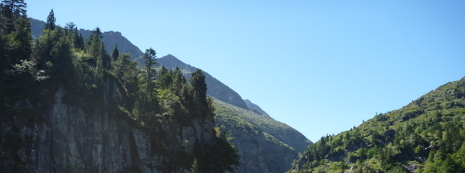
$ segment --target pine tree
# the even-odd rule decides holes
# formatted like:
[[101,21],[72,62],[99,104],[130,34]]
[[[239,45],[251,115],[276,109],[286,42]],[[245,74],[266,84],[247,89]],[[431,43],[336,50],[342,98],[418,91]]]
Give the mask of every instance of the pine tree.
[[111,59],[107,52],[106,51],[104,44],[102,40],[103,36],[101,31],[99,27],[98,27],[92,31],[90,36],[89,37],[86,45],[86,49],[88,53],[96,59],[97,64],[97,68],[101,70],[106,69],[110,69],[111,65]]
[[146,80],[146,91],[148,92],[152,92],[154,88],[154,77],[156,76],[156,72],[153,68],[156,64],[156,53],[154,49],[150,48],[151,49],[146,49],[146,52],[144,53],[143,58],[145,62]]
[[83,38],[82,40],[82,35],[79,34],[77,26],[72,22],[70,22],[66,24],[65,28],[67,32],[68,33],[72,43],[75,49],[83,49],[84,47]]
[[205,80],[205,76],[202,70],[198,69],[192,74],[192,75],[190,79],[189,80],[193,87],[196,94],[201,98],[203,98],[202,100],[206,99],[207,87]]
[[49,14],[47,18],[47,23],[45,25],[45,29],[54,30],[56,26],[55,24],[56,20],[55,16],[54,18],[54,13],[53,9],[52,9]]
[[172,81],[172,72],[167,70],[163,65],[159,71],[158,70],[157,77],[157,87],[161,88],[166,89],[171,85]]
[[27,4],[23,1],[25,0],[2,0],[2,3],[3,7],[2,12],[7,18],[11,19],[16,16],[19,17],[26,16],[26,8]]
[[112,62],[112,66],[113,68],[112,70],[115,76],[116,77],[123,82],[131,80],[131,78],[135,77],[137,72],[137,62],[131,61],[131,57],[129,54],[123,53],[117,58],[117,60]]
[[118,48],[116,42],[113,50],[112,53],[113,62],[114,61],[116,61],[119,56],[119,53]]
[[181,71],[177,66],[176,68],[173,75],[173,81],[171,85],[172,85],[171,88],[173,88],[176,92],[181,91],[182,88],[186,82],[186,80]]
[[80,35],[76,38],[78,38],[76,42],[76,48],[83,49],[84,49],[84,41],[83,37],[81,33],[78,34]]

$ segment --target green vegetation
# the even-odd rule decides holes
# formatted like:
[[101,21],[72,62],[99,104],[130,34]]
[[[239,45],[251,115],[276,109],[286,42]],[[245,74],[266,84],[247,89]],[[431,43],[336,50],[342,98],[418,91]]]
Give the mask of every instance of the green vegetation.
[[[6,124],[14,121],[18,117],[27,118],[30,123],[46,121],[42,117],[53,108],[57,91],[64,91],[65,95],[63,99],[64,104],[81,108],[85,111],[87,116],[93,116],[95,112],[100,112],[104,111],[118,120],[119,129],[126,129],[130,126],[140,129],[149,134],[152,141],[152,151],[169,159],[158,169],[164,172],[173,172],[176,168],[192,169],[201,172],[233,172],[238,165],[239,157],[236,153],[236,149],[229,143],[226,133],[216,133],[211,139],[196,137],[193,152],[181,147],[186,144],[178,137],[184,127],[194,127],[196,123],[214,122],[214,110],[211,98],[207,97],[206,92],[205,76],[201,70],[194,71],[188,83],[178,68],[174,71],[169,71],[163,68],[158,71],[153,67],[156,63],[156,51],[149,48],[143,56],[146,63],[144,67],[139,68],[136,62],[131,61],[131,55],[119,52],[115,45],[114,51],[109,55],[102,40],[103,36],[101,30],[97,27],[91,34],[84,44],[82,35],[78,35],[76,25],[69,22],[65,28],[55,25],[55,15],[52,9],[49,15],[42,35],[33,42],[31,34],[29,21],[26,15],[26,4],[21,0],[3,0],[0,4],[0,88],[0,109],[1,123]],[[1,171],[20,170],[16,168],[11,169],[6,166],[20,167],[21,161],[13,156],[21,147],[22,140],[17,138],[20,129],[13,128],[1,133],[8,138],[0,138],[0,148],[9,153],[0,156],[0,163],[17,163],[13,165],[2,165]],[[208,126],[202,126],[205,130],[215,134],[213,128]],[[169,128],[163,127],[169,123]]]
[[293,128],[275,120],[265,114],[259,114],[252,110],[247,110],[215,99],[213,103],[215,110],[215,117],[217,125],[222,131],[226,131],[230,133],[232,138],[231,141],[239,150],[241,166],[238,169],[239,172],[284,172],[288,170],[295,159],[298,159],[298,153],[303,151],[306,146],[310,143],[306,138]]
[[322,137],[317,143],[309,146],[295,167],[290,172],[343,172],[350,169],[356,172],[420,172],[424,173],[433,172],[465,172],[465,166],[464,154],[465,148],[465,77],[458,81],[448,83],[410,103],[401,109],[378,115],[357,127],[339,134]]

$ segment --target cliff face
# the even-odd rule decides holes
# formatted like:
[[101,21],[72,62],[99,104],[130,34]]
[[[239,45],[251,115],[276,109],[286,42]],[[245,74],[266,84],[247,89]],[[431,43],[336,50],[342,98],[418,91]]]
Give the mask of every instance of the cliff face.
[[298,153],[304,150],[301,146],[307,146],[310,142],[301,134],[296,130],[288,126],[273,119],[269,116],[265,114],[258,114],[256,111],[243,109],[230,104],[215,100],[214,105],[216,110],[215,115],[216,123],[222,130],[230,133],[232,138],[231,142],[238,150],[238,154],[241,155],[240,162],[237,172],[254,172],[258,173],[279,172],[286,172],[291,166],[294,160],[298,159]]
[[[121,118],[120,113],[110,109],[110,104],[102,107],[89,110],[80,106],[72,105],[65,103],[69,92],[62,87],[54,94],[53,103],[38,102],[39,106],[34,105],[27,99],[17,102],[17,106],[27,110],[41,110],[32,116],[21,114],[2,115],[0,134],[2,138],[0,149],[1,170],[5,172],[134,172],[189,172],[191,165],[180,157],[182,153],[193,154],[195,143],[206,145],[212,144],[215,136],[212,130],[215,124],[213,118],[199,119],[193,119],[189,126],[181,126],[175,121],[165,118],[161,121],[162,134],[174,134],[169,136],[155,136],[145,129],[131,125],[131,122]],[[118,89],[104,88],[105,95],[113,95],[118,94]]]

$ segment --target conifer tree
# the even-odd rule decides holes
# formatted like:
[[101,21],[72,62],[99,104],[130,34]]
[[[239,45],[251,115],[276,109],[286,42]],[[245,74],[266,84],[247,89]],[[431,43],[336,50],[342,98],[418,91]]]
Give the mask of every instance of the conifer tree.
[[114,61],[116,61],[119,56],[119,53],[116,42],[113,50],[112,53],[113,62]]
[[52,9],[49,14],[47,18],[47,23],[45,25],[45,29],[54,30],[56,26],[55,24],[56,20],[56,18],[55,18],[53,9]]
[[2,12],[7,18],[12,19],[16,16],[19,17],[26,16],[26,8],[27,4],[23,1],[25,0],[2,0]]
[[175,91],[181,91],[181,90],[183,86],[186,82],[186,80],[181,71],[177,66],[176,68],[173,75],[173,80],[171,85],[173,85],[170,87],[174,88]]
[[193,87],[196,94],[201,98],[206,98],[207,88],[207,86],[205,80],[205,76],[202,70],[198,69],[191,75],[190,81]]
[[101,70],[106,69],[110,69],[111,63],[111,59],[107,52],[106,51],[104,44],[102,40],[103,36],[101,31],[99,27],[98,27],[92,31],[87,42],[86,48],[87,52],[91,54],[95,59],[96,57],[97,67]]
[[148,92],[152,92],[154,87],[154,82],[153,82],[155,75],[156,77],[156,72],[153,68],[156,64],[156,53],[154,49],[150,48],[151,49],[146,49],[146,51],[143,56],[143,58],[145,62],[146,80],[146,89]]

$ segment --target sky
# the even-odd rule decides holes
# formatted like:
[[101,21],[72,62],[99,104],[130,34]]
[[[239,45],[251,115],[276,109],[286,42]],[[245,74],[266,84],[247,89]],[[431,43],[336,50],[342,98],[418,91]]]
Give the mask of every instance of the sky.
[[204,70],[240,94],[244,99],[248,99],[257,104],[272,117],[295,128],[313,142],[328,134],[337,134],[358,125],[379,113],[383,113],[401,108],[414,100],[445,83],[458,80],[465,76],[465,1],[439,0],[341,1],[292,0],[286,1],[270,0],[202,1],[186,1],[174,0],[170,1],[148,0],[131,1],[115,0],[26,0],[29,17],[45,21],[52,8],[58,25],[65,26],[67,22],[73,22],[81,29],[93,29],[99,26],[102,31],[118,31],[143,51],[148,48],[155,48],[159,57],[171,54],[186,63]]

